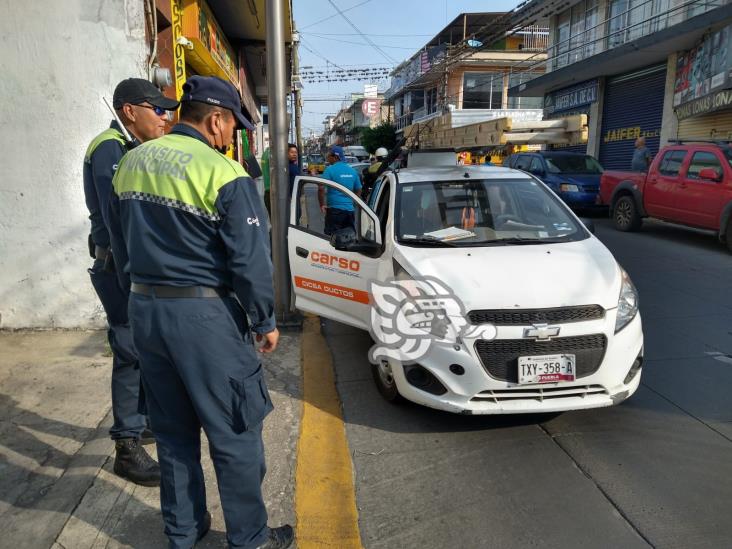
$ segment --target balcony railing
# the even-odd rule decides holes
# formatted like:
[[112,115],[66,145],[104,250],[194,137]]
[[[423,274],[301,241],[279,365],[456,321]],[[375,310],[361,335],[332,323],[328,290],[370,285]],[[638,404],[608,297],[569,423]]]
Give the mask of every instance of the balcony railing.
[[[540,76],[545,72],[558,69],[634,40],[673,26],[710,10],[729,4],[732,0],[690,0],[674,5],[669,5],[671,1],[647,0],[620,13],[613,14],[596,25],[553,45],[542,52],[512,67],[510,73],[524,76],[521,80],[525,82]],[[656,13],[652,11],[665,4],[670,7]],[[541,58],[544,53],[546,58]]]

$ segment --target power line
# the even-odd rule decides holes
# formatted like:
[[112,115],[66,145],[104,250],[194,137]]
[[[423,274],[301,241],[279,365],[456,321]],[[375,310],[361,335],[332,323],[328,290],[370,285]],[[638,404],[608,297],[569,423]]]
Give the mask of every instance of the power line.
[[385,52],[377,45],[367,36],[360,31],[356,26],[332,0],[327,0],[333,7],[350,26],[370,45],[390,62],[396,63],[396,60]]
[[[380,37],[432,37],[432,34],[385,34],[363,33],[367,36]],[[322,36],[352,36],[352,33],[316,33]],[[302,34],[317,34],[315,33],[307,32]]]
[[302,39],[301,38],[300,43],[304,48],[323,60],[328,64],[336,67],[343,70],[347,70],[342,67],[334,63],[323,56],[306,45]]
[[[308,33],[309,35],[320,39],[349,44],[362,45],[369,45],[362,42],[358,42],[338,39],[315,33]],[[395,49],[408,50],[412,51],[419,47],[409,47],[399,46],[383,45],[383,44],[379,47],[386,48]]]
[[[336,17],[339,15],[337,13],[336,15],[332,15],[303,27],[299,30],[303,30]],[[365,4],[370,2],[372,0],[366,0],[342,11],[345,12],[350,11]]]

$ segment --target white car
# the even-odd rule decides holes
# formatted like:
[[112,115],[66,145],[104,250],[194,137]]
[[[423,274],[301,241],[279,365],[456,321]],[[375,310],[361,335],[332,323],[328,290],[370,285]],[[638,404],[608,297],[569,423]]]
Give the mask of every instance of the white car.
[[[368,204],[335,182],[313,177],[296,178],[288,239],[290,264],[297,308],[372,332],[375,344],[371,357],[376,385],[387,400],[404,398],[429,407],[465,414],[493,414],[554,412],[610,406],[628,399],[639,387],[643,357],[643,335],[635,287],[609,251],[557,196],[535,177],[516,170],[485,166],[459,166],[438,168],[416,168],[385,172],[376,183]],[[342,229],[330,236],[324,234],[322,217],[314,199],[318,186],[347,195],[355,207],[355,229]],[[399,304],[392,299],[400,287],[413,293]],[[447,332],[457,336],[441,338]]]

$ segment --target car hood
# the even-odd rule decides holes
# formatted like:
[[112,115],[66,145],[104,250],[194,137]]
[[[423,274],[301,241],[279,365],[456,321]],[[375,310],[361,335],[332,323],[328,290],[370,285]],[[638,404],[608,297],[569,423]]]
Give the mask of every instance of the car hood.
[[419,248],[398,245],[393,256],[413,277],[428,276],[437,278],[457,295],[468,310],[481,309],[543,308],[598,304],[607,309],[616,308],[621,284],[620,269],[615,259],[600,241],[592,237],[578,242],[531,245],[516,245],[462,248]]

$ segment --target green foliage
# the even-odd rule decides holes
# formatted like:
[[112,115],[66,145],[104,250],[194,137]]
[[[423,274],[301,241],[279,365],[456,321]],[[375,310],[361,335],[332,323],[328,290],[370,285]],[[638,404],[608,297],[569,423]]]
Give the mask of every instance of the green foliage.
[[390,150],[396,145],[396,128],[388,122],[384,122],[373,128],[362,128],[361,143],[364,148],[372,155],[378,147],[384,147]]

